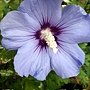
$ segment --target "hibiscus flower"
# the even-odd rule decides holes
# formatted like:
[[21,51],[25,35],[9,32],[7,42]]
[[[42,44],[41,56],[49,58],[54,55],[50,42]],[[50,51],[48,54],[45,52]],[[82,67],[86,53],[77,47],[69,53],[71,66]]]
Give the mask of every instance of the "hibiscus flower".
[[55,71],[57,75],[61,76],[63,78],[67,78],[71,77],[76,76],[79,74],[80,68],[84,63],[85,57],[85,55],[78,45],[79,43],[86,42],[90,42],[90,15],[87,14],[81,7],[74,5],[69,5],[63,8],[61,6],[62,0],[24,0],[19,7],[17,11],[12,11],[7,14],[3,19],[0,26],[1,32],[2,37],[3,35],[2,44],[4,48],[11,50],[17,50],[17,53],[14,59],[14,66],[15,70],[19,75],[23,77],[24,76],[28,77],[30,75],[39,80],[45,80],[47,75],[51,70]]

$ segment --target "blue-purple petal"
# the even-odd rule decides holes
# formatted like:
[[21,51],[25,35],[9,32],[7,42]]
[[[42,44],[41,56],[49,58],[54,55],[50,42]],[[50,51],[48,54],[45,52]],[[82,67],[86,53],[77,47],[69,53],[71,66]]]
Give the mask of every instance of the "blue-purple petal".
[[46,78],[46,77],[50,71],[50,59],[48,54],[45,49],[42,49],[41,51],[40,47],[37,47],[38,41],[36,40],[30,40],[27,44],[20,48],[19,49],[14,59],[14,66],[15,70],[20,76],[24,76],[28,77],[30,75],[34,77],[39,80],[45,80]]
[[76,76],[79,74],[80,68],[84,63],[85,55],[83,51],[81,50],[77,44],[73,44],[61,43],[60,47],[59,45],[58,48],[59,49],[57,53],[55,55],[51,50],[50,52],[51,60],[51,64],[52,68],[57,74],[58,75],[62,77],[63,78],[67,78],[71,77]]
[[16,50],[22,46],[30,40],[26,41],[19,41],[15,40],[15,41],[4,38],[3,38],[1,42],[3,47],[10,50]]
[[61,13],[62,9],[61,11],[62,7],[61,9],[61,4],[63,0],[52,0],[54,1],[50,0],[24,0],[21,4],[19,8],[17,9],[20,11],[28,13],[29,15],[35,19],[41,24],[43,23],[43,21],[47,23],[48,22],[52,22],[50,23],[55,24],[57,21],[58,23],[58,21],[61,17]]
[[90,15],[87,14],[81,7],[74,5],[68,5],[70,6],[66,6],[62,12],[62,17],[59,24],[57,26],[60,28],[61,32],[61,33],[58,37],[59,40],[69,43],[79,43],[86,42],[90,42]]
[[8,49],[14,49],[12,50],[18,49],[21,45],[22,47],[22,43],[24,44],[25,42],[32,38],[33,38],[33,36],[38,29],[40,29],[40,27],[39,23],[38,23],[32,18],[28,15],[28,14],[17,11],[13,11],[9,13],[8,13],[3,19],[0,24],[1,34],[3,37],[2,43],[4,47],[6,47]]

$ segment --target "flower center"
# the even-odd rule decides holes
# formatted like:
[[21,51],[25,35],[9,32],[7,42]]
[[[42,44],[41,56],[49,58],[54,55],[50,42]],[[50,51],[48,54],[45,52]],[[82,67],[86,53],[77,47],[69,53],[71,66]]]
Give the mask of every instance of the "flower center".
[[57,53],[58,49],[57,48],[57,44],[55,40],[55,38],[52,33],[50,29],[51,28],[47,28],[41,31],[41,36],[39,37],[43,40],[45,40],[45,41],[49,47],[53,50],[54,53]]

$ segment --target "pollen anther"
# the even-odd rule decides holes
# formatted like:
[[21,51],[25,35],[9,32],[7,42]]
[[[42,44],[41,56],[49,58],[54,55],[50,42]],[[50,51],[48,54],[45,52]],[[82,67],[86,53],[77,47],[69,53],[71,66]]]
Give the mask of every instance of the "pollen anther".
[[53,35],[51,31],[50,32],[50,28],[46,28],[46,29],[41,31],[41,39],[44,39],[49,47],[53,50],[54,53],[57,53],[58,49],[57,48],[57,44]]

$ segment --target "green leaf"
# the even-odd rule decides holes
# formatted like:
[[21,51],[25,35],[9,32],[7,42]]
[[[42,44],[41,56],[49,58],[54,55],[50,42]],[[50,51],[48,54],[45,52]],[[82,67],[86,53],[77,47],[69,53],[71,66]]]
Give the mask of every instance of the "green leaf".
[[29,78],[24,78],[23,80],[24,90],[42,90],[42,86],[40,82],[36,80]]

